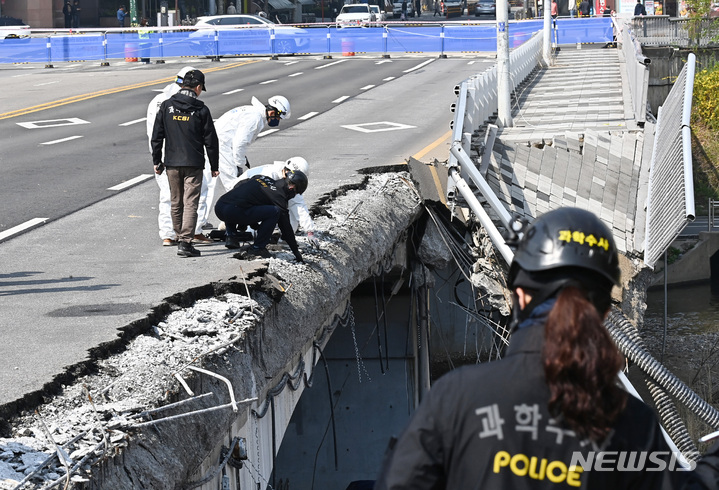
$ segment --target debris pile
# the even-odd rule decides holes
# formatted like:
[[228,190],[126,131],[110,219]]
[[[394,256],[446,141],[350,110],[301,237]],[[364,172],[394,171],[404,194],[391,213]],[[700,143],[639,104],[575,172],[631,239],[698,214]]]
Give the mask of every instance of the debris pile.
[[[195,395],[186,381],[196,376],[195,368],[204,364],[228,365],[253,356],[254,368],[259,364],[271,375],[257,377],[263,383],[292,356],[290,339],[297,338],[302,342],[318,327],[316,317],[328,316],[338,297],[347,297],[356,286],[369,275],[375,263],[392,254],[398,238],[421,210],[417,206],[420,200],[406,174],[390,173],[368,176],[362,188],[339,192],[322,203],[321,212],[313,210],[320,249],[312,248],[303,237],[298,237],[306,263],[295,263],[291,252],[279,245],[261,267],[262,285],[249,284],[242,269],[250,264],[240,260],[229,279],[242,294],[231,292],[199,300],[184,309],[173,303],[170,313],[149,331],[130,340],[123,351],[95,361],[96,372],[77,378],[32,413],[24,413],[9,421],[12,431],[12,438],[0,438],[0,490],[42,488],[86,488],[95,480],[98,463],[121,464],[138,445],[171,444],[165,432],[159,441],[154,434],[140,441],[144,423],[169,418],[181,404],[181,412],[200,411],[223,402],[212,391]],[[291,295],[279,314],[275,308],[282,295]],[[152,453],[157,465],[163,457]],[[237,392],[247,392],[247,388],[235,386]],[[265,386],[258,385],[254,389],[261,393]]]

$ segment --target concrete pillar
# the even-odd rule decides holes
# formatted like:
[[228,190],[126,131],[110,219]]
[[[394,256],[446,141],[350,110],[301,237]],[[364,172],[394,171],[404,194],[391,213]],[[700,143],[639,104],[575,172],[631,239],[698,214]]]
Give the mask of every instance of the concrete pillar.
[[551,0],[543,0],[543,18],[544,22],[543,27],[543,58],[546,66],[552,66],[551,45]]
[[498,104],[498,124],[502,127],[512,127],[513,123],[511,113],[511,87],[509,61],[509,45],[508,0],[499,0],[496,4],[497,34]]

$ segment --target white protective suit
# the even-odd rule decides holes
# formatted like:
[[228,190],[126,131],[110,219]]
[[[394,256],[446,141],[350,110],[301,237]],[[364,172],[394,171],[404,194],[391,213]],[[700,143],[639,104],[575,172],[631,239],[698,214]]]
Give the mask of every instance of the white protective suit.
[[219,168],[221,181],[226,191],[232,190],[234,183],[246,165],[247,147],[256,139],[258,134],[264,129],[266,120],[266,106],[256,98],[252,97],[251,104],[234,108],[223,114],[215,123],[216,131],[219,139],[220,149]]
[[[288,207],[290,220],[294,233],[301,226],[304,231],[308,233],[313,233],[315,229],[314,223],[310,215],[302,195],[298,194],[288,201]],[[276,180],[283,178],[283,172],[285,165],[285,161],[275,161],[273,164],[269,164],[256,167],[247,170],[234,181],[231,188],[234,188],[238,181],[244,180],[257,175],[264,175]]]
[[[171,195],[167,176],[165,172],[161,174],[154,174],[160,191],[158,222],[160,238],[175,240],[176,236],[171,219]],[[202,226],[206,224],[212,207],[207,203],[212,203],[216,181],[212,176],[210,165],[205,154],[206,163],[204,167],[200,198],[198,206],[198,215],[195,233],[202,234]],[[180,85],[175,82],[166,86],[161,93],[154,97],[148,106],[146,116],[146,126],[148,138],[148,142],[151,140],[155,118],[162,102],[168,99],[180,90]],[[150,143],[150,152],[153,150]]]

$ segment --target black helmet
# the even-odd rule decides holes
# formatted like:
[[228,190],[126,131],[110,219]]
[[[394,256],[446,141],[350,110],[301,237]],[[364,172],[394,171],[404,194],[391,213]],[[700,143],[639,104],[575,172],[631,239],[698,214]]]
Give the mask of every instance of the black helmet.
[[291,170],[286,173],[286,178],[288,183],[294,184],[295,188],[297,194],[303,194],[308,186],[308,178],[304,172],[297,170]]
[[[581,282],[591,282],[593,274],[586,274],[586,270],[591,271],[608,280],[610,284],[620,285],[620,272],[616,248],[611,231],[600,219],[591,212],[576,208],[564,207],[549,212],[537,218],[528,228],[518,243],[510,269],[508,281],[509,287],[513,289],[520,269],[535,277],[544,276],[542,272],[560,268],[583,269],[585,274],[577,274]],[[598,284],[584,284],[587,289],[596,288]],[[586,275],[586,281],[581,280]]]

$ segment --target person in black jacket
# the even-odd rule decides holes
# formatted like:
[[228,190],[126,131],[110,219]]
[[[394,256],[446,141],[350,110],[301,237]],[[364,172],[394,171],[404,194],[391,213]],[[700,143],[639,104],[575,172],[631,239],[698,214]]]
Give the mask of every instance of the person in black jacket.
[[641,401],[627,394],[618,384],[618,373],[625,363],[602,322],[610,307],[612,286],[621,284],[618,257],[610,229],[590,212],[574,208],[560,208],[540,216],[522,235],[509,270],[508,285],[513,293],[514,306],[511,341],[502,360],[457,369],[437,380],[415,413],[406,430],[387,457],[375,489],[484,489],[553,489],[577,487],[584,489],[650,489],[675,488],[684,472],[676,471],[680,466],[664,440],[655,413]]
[[591,5],[589,1],[587,0],[582,0],[579,6],[579,12],[581,17],[589,17],[591,14]]
[[72,27],[72,5],[70,1],[71,0],[66,0],[62,10],[64,17],[64,24],[65,28],[69,28],[68,29]]
[[637,0],[637,2],[634,9],[633,15],[636,16],[646,16],[647,14],[645,7],[642,3],[642,0]]
[[[201,255],[192,245],[197,219],[197,212],[201,189],[206,150],[213,178],[219,176],[219,144],[210,110],[198,97],[205,88],[205,76],[200,70],[191,70],[186,73],[183,79],[180,91],[161,104],[156,116],[151,139],[152,155],[155,172],[159,175],[166,169],[171,195],[171,215],[178,242],[178,255],[182,257],[197,257]],[[165,161],[163,162],[163,143],[165,150]]]
[[246,251],[248,258],[262,257],[269,258],[270,254],[266,247],[270,241],[275,225],[279,226],[282,238],[290,247],[297,261],[303,262],[289,217],[288,201],[306,190],[308,183],[306,175],[297,169],[287,172],[285,178],[275,180],[267,176],[259,175],[238,182],[233,189],[220,197],[215,206],[216,216],[226,223],[228,238],[238,232],[236,228],[259,224],[254,242]]

